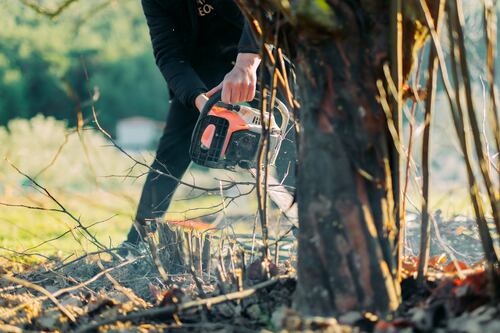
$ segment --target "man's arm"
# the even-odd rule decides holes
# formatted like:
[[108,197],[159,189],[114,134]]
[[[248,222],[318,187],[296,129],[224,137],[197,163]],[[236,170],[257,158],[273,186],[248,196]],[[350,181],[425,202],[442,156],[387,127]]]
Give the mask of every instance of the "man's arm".
[[191,65],[188,59],[183,41],[178,30],[174,17],[181,14],[163,7],[154,0],[142,0],[142,5],[149,29],[155,58],[158,66],[174,95],[185,105],[189,107],[195,106],[195,98],[208,90]]
[[253,100],[255,96],[257,77],[257,70],[260,64],[261,59],[259,46],[251,31],[250,27],[246,20],[238,46],[238,55],[234,67],[225,77],[223,81],[216,87],[210,90],[208,93],[199,95],[196,102],[203,106],[205,100],[219,90],[222,89],[222,102],[230,104]]
[[259,46],[257,41],[253,34],[249,23],[247,19],[245,19],[245,21],[241,37],[239,41],[238,48],[238,53],[246,53],[259,54],[260,52],[260,46]]

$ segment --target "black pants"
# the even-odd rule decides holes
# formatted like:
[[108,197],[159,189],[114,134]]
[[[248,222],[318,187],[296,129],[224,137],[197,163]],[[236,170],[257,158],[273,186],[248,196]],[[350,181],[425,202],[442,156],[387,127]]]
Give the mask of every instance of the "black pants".
[[[178,184],[178,179],[182,178],[190,163],[189,150],[192,132],[199,114],[197,110],[193,108],[187,108],[175,98],[171,102],[170,110],[167,117],[165,129],[158,146],[155,159],[147,176],[142,192],[136,215],[136,221],[140,223],[162,217],[168,208],[172,197]],[[126,240],[135,244],[138,240],[139,236],[134,227],[132,227]],[[153,170],[157,170],[168,175],[162,175]]]
[[[163,135],[160,140],[155,159],[145,182],[136,215],[136,221],[140,223],[150,220],[162,218],[169,206],[173,195],[178,185],[178,179],[182,178],[190,163],[189,149],[193,130],[199,114],[195,108],[187,108],[174,98],[171,105]],[[293,128],[282,145],[276,164],[278,177],[282,179],[286,174],[285,185],[294,186],[295,178],[295,156],[294,133]],[[128,234],[127,241],[131,243],[137,243],[140,237],[133,226]],[[158,170],[171,176],[159,174],[153,170]]]

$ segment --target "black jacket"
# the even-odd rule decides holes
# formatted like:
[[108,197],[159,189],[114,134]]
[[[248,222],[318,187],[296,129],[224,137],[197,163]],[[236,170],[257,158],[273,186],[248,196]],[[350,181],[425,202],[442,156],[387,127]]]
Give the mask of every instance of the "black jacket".
[[[198,30],[197,0],[141,0],[149,29],[156,62],[166,81],[172,94],[184,104],[189,107],[194,106],[194,100],[199,94],[208,90],[192,63],[202,64],[202,56],[196,52],[196,46]],[[238,46],[238,52],[253,53],[258,53],[259,49],[249,27],[239,9],[233,0],[212,0],[210,3],[221,17],[237,29],[242,31]],[[239,41],[226,41],[234,44]]]

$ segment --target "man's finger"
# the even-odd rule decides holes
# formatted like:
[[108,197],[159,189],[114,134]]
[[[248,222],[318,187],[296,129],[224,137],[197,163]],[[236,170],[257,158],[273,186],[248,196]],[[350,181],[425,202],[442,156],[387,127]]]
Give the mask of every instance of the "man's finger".
[[242,102],[247,102],[251,100],[250,98],[249,100],[250,94],[251,96],[252,85],[250,81],[244,83],[244,87],[242,92],[241,99]]
[[230,104],[231,102],[231,88],[232,88],[230,84],[224,83],[222,87],[222,91],[221,100],[223,103]]
[[213,88],[209,91],[206,94],[206,96],[210,98],[212,96],[218,91],[222,89],[223,83],[221,82],[220,84]]
[[231,94],[232,99],[232,103],[235,104],[244,101],[246,97],[246,90],[244,86],[241,84],[234,88]]
[[255,84],[253,84],[251,83],[248,88],[247,92],[246,101],[250,102],[251,101],[255,98],[256,88]]

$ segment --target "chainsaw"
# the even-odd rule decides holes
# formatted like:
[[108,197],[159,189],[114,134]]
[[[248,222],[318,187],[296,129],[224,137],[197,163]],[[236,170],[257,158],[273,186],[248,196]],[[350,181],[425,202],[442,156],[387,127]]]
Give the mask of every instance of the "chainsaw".
[[[234,170],[238,167],[245,169],[257,168],[257,157],[261,143],[262,129],[261,111],[257,107],[260,103],[260,93],[256,93],[257,97],[252,102],[232,105],[220,102],[222,92],[218,91],[207,101],[200,114],[192,135],[190,150],[190,155],[193,162],[206,167],[219,169]],[[271,157],[270,164],[274,164],[280,149],[281,143],[285,137],[290,118],[290,112],[284,103],[277,99],[273,110],[281,115],[281,124],[278,126],[273,112],[264,114],[265,120],[269,122],[269,137]]]
[[[257,98],[250,103],[233,105],[221,103],[221,92],[219,91],[207,101],[200,114],[192,135],[190,150],[190,157],[196,164],[210,168],[231,170],[236,172],[238,167],[245,169],[255,178],[259,149],[261,145],[262,127],[261,113],[258,107],[260,103],[260,93],[256,94]],[[280,150],[281,144],[287,133],[287,129],[290,119],[290,112],[286,105],[280,100],[276,99],[274,111],[278,112],[281,116],[281,123],[279,127],[273,114],[265,113],[264,117],[270,120],[269,126],[270,132],[269,136],[271,157],[270,164],[274,164]],[[268,175],[269,197],[279,208],[294,226],[298,228],[298,221],[297,208],[293,196],[284,185],[271,175]]]

